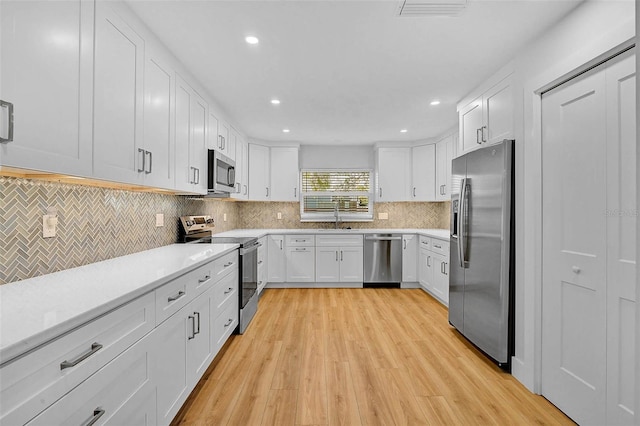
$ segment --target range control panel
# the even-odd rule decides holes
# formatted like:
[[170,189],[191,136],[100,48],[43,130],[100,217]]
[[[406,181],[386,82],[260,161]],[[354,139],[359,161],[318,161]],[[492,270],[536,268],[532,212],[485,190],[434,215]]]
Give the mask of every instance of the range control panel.
[[200,232],[204,230],[208,230],[215,227],[213,217],[206,215],[202,215],[198,216],[184,216],[180,217],[181,223],[186,234],[190,234]]

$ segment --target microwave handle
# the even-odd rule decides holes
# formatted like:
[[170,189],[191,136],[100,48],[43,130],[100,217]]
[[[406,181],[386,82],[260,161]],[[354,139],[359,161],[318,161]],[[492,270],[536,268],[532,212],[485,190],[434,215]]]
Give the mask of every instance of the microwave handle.
[[235,187],[235,184],[233,184],[235,182],[235,168],[233,167],[229,167],[229,168],[227,171],[227,181],[229,185],[232,185],[232,183]]

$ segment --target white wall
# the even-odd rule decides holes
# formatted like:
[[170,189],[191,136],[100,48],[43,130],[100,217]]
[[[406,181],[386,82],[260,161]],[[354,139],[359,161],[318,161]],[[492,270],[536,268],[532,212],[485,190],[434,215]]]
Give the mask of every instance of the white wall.
[[514,59],[516,103],[515,107],[516,171],[516,215],[518,219],[516,235],[516,352],[513,362],[513,375],[533,392],[540,392],[541,300],[541,166],[541,110],[539,90],[572,74],[598,57],[604,57],[618,46],[632,39],[635,34],[634,1],[598,1],[590,0],[581,5],[540,38],[535,40]]
[[311,169],[342,168],[351,169],[355,168],[370,169],[374,169],[374,151],[372,146],[319,146],[303,145],[300,149],[300,169]]

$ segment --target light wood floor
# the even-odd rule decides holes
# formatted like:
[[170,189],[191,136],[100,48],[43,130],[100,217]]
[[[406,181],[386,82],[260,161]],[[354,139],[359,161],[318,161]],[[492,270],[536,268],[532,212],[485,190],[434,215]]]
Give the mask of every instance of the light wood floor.
[[545,399],[529,392],[512,377],[491,364],[448,325],[446,309],[421,290],[377,289],[267,289],[260,300],[258,312],[244,336],[232,336],[223,353],[218,356],[175,420],[173,424],[222,425],[365,425],[524,424],[573,424],[570,420]]

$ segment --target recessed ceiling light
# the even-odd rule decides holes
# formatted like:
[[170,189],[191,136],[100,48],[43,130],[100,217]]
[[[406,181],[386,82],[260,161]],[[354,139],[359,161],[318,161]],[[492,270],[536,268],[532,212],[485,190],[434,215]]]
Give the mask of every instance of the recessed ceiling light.
[[435,100],[431,102],[430,105],[435,106],[435,105],[439,105],[440,103],[440,101],[436,100]]
[[289,133],[290,131],[291,130],[286,128],[282,130],[284,133]]
[[247,36],[246,38],[245,36],[245,41],[249,44],[253,44],[251,45],[257,44],[259,43],[259,39],[257,37],[253,36]]
[[276,99],[272,99],[271,102],[272,104],[276,105],[280,104],[280,100]]
[[399,131],[402,133],[407,133],[407,129],[403,129]]

